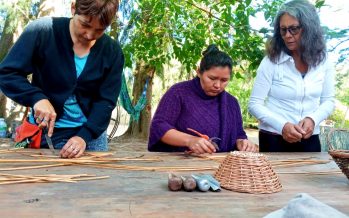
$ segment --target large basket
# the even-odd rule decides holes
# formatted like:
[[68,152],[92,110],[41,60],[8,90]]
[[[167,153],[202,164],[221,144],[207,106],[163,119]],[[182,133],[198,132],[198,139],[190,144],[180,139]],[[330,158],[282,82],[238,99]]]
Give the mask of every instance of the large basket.
[[345,129],[332,129],[328,132],[327,137],[327,142],[329,149],[328,153],[332,156],[333,159],[341,170],[346,176],[349,180],[349,130]]
[[282,187],[280,182],[278,178],[267,159],[263,154],[259,153],[246,152],[234,151],[227,155],[227,156],[220,165],[214,176],[220,183],[222,188],[230,190],[239,192],[256,193],[272,193],[281,191]]

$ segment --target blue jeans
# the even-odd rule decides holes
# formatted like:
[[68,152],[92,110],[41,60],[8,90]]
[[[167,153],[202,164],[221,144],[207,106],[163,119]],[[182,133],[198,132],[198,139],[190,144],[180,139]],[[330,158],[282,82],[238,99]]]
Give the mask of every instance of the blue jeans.
[[[52,137],[51,138],[52,141],[55,149],[62,149],[62,148],[67,142],[67,141],[77,133],[77,131],[73,129],[60,129],[56,128]],[[97,139],[94,139],[86,143],[86,151],[108,151],[108,147],[107,134],[105,130]],[[42,135],[41,148],[48,148],[45,137],[43,136]]]
[[[104,132],[96,139],[92,140],[88,142],[87,141],[86,147],[86,151],[108,151],[108,147],[107,136],[106,132]],[[61,142],[55,145],[54,146],[55,149],[62,149],[62,148],[66,143],[69,140],[65,139]]]

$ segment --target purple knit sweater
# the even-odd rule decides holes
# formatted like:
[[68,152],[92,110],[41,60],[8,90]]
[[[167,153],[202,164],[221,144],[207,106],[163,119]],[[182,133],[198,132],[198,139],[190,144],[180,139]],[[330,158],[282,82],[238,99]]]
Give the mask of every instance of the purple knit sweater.
[[197,77],[192,80],[178,83],[172,86],[165,94],[162,98],[159,104],[151,124],[148,146],[149,151],[171,152],[172,151],[184,151],[189,149],[185,147],[178,147],[169,145],[159,141],[167,131],[171,129],[175,129],[195,136],[195,134],[186,129],[191,128],[211,137],[218,137],[222,140],[217,142],[219,148],[219,152],[225,152],[235,150],[236,144],[236,139],[246,139],[247,137],[242,125],[242,120],[240,108],[236,98],[225,91],[215,97],[207,96],[204,92],[200,83],[200,79]]

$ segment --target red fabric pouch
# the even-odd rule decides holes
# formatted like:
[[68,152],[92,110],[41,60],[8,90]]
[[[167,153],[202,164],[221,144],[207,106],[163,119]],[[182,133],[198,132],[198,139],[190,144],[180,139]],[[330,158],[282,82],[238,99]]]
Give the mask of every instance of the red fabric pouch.
[[41,143],[42,129],[38,126],[27,121],[27,116],[29,108],[27,108],[24,114],[23,121],[22,119],[22,124],[16,128],[15,142],[18,144],[26,141],[26,145],[27,143],[29,148],[34,148],[39,149]]

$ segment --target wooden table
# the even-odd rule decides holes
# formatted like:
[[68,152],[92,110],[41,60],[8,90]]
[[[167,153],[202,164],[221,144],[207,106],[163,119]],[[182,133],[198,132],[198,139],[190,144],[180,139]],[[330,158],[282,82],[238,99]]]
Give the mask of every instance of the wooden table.
[[[23,174],[77,174],[86,173],[100,176],[109,175],[109,179],[86,181],[80,181],[76,183],[33,183],[6,185],[0,185],[0,217],[7,217],[136,217],[261,217],[284,206],[299,193],[306,193],[346,214],[349,214],[349,181],[342,173],[322,175],[283,174],[277,172],[295,172],[339,170],[333,161],[327,164],[308,165],[299,167],[287,167],[274,169],[279,175],[283,188],[282,192],[271,194],[253,194],[233,192],[224,189],[220,192],[170,192],[167,187],[167,172],[149,171],[137,171],[106,169],[87,167],[78,165],[30,170],[0,171],[0,173]],[[143,154],[142,158],[159,157],[164,161],[158,162],[138,162],[126,161],[119,164],[150,166],[220,166],[217,162],[194,157],[190,157],[177,153],[159,153],[137,152],[127,151],[129,152],[115,152],[115,157],[139,157]],[[330,156],[326,153],[275,153],[273,154],[266,154],[270,160],[307,158],[328,160]],[[14,158],[27,159],[27,156],[15,154],[0,154],[0,159]],[[23,165],[14,163],[1,163],[1,169]],[[180,175],[188,175],[201,172],[175,172]],[[213,175],[214,170],[204,171]],[[48,149],[41,152],[49,153]]]

